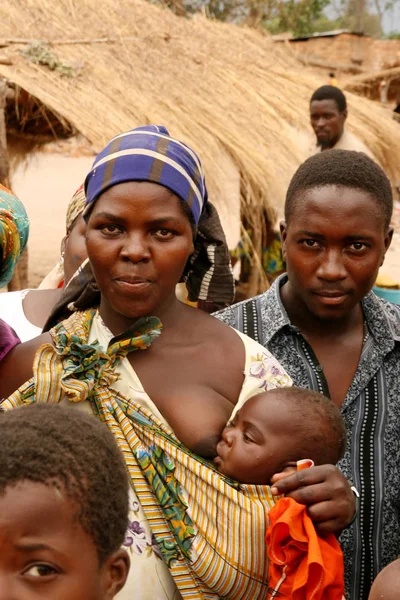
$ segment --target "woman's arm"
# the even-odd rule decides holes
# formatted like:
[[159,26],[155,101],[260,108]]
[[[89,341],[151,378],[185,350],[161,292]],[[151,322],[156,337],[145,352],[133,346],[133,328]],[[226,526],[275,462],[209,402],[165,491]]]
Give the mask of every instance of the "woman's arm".
[[277,474],[272,480],[273,484],[272,491],[275,495],[284,494],[292,498],[297,502],[308,506],[308,514],[314,523],[317,533],[323,535],[329,533],[338,534],[351,523],[356,512],[356,501],[350,485],[342,473],[334,465],[322,465],[298,471],[289,475]]
[[49,333],[45,333],[27,342],[18,345],[10,351],[0,363],[0,400],[9,396],[33,376],[33,363],[36,352],[41,345],[51,342],[51,337]]

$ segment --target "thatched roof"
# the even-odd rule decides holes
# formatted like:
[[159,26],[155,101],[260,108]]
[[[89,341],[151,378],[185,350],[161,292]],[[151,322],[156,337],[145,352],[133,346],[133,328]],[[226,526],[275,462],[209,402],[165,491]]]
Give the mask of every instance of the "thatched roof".
[[[308,145],[312,139],[309,124],[308,105],[311,92],[324,82],[310,76],[290,52],[255,31],[198,17],[191,19],[178,18],[169,11],[140,0],[58,0],[2,0],[0,5],[1,39],[5,46],[0,52],[13,62],[11,66],[0,64],[0,74],[31,94],[83,135],[98,149],[114,134],[132,127],[151,122],[167,126],[171,133],[193,145],[204,162],[211,197],[219,206],[226,205],[228,216],[237,216],[237,193],[240,185],[242,212],[255,230],[260,229],[262,206],[271,214],[276,207],[282,207],[286,187],[295,169],[308,156]],[[349,96],[349,128],[367,143],[392,178],[400,179],[400,138],[397,124],[392,122],[385,112],[370,102]],[[25,43],[34,40],[46,40],[50,54],[49,67],[35,64],[38,48]]]
[[379,99],[380,82],[386,82],[389,86],[389,96],[396,97],[400,91],[400,66],[376,72],[354,76],[347,80],[345,86],[345,90],[369,97],[367,98]]

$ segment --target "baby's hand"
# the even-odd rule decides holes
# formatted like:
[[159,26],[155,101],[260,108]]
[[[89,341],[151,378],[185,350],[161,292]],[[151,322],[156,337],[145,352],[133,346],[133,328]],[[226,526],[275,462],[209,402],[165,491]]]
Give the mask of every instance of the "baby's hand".
[[278,488],[274,486],[274,484],[283,479],[296,472],[297,470],[296,466],[288,466],[282,471],[273,475],[271,479],[271,487],[272,485],[271,491],[273,495],[278,495],[282,492],[279,492]]
[[[274,475],[271,479],[271,485],[287,477],[295,472],[314,466],[314,462],[310,459],[303,459],[296,462],[296,466],[292,464],[288,465],[280,472]],[[278,495],[279,493],[277,486],[272,487],[272,495]]]

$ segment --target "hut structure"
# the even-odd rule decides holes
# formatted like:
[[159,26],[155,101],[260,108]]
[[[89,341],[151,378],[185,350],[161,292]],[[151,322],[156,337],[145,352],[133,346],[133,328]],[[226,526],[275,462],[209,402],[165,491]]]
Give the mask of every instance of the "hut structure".
[[[47,136],[63,137],[79,132],[99,150],[113,134],[147,123],[162,124],[197,150],[204,164],[211,198],[219,208],[230,246],[234,246],[240,237],[240,220],[251,232],[256,255],[260,255],[265,238],[265,217],[273,221],[281,214],[287,185],[296,168],[310,153],[313,138],[309,124],[309,99],[314,89],[325,82],[306,70],[290,52],[254,30],[209,20],[204,17],[180,18],[168,10],[140,0],[58,0],[49,4],[48,0],[2,0],[0,7],[0,57],[0,73],[13,91],[7,103],[6,120],[9,136],[31,138],[32,143],[45,142]],[[400,138],[397,125],[384,110],[367,100],[349,95],[349,129],[368,145],[394,182],[400,181]],[[255,293],[266,285],[260,268],[248,293]]]
[[283,42],[290,47],[300,60],[306,64],[317,66],[343,73],[365,73],[365,74],[395,67],[400,65],[400,40],[388,40],[376,39],[365,34],[343,29],[317,33],[299,37],[283,34],[273,36],[274,41],[279,44]]
[[384,102],[395,102],[400,96],[400,66],[388,69],[372,73],[357,75],[347,80],[344,88],[349,91],[366,97],[372,100],[378,101],[382,100],[382,88],[385,87],[385,95]]

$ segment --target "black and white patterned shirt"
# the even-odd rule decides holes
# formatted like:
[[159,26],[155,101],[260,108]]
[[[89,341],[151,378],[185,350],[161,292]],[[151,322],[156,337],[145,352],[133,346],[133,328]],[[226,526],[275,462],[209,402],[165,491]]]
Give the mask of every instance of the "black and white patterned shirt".
[[[360,494],[358,514],[353,524],[343,532],[340,539],[345,559],[346,600],[367,600],[372,581],[382,568],[400,556],[400,307],[384,301],[371,292],[363,299],[362,304],[367,331],[358,367],[341,409],[347,428],[347,450],[345,456],[338,466],[347,478],[353,481]],[[275,356],[293,379],[294,385],[314,389],[329,397],[329,390],[323,371],[311,347],[296,327],[292,325],[280,297],[280,286],[287,281],[287,276],[282,274],[265,294],[237,304],[215,314],[217,318],[250,336],[263,345]]]

